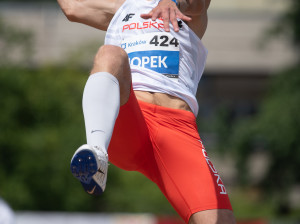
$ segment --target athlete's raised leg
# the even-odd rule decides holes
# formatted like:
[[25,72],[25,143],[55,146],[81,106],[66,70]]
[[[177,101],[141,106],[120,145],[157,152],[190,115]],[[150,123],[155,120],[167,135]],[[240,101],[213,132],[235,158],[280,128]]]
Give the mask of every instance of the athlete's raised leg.
[[131,84],[131,76],[127,54],[122,48],[110,45],[104,45],[99,50],[95,57],[94,64],[91,74],[85,88],[83,96],[83,107],[86,129],[87,143],[92,146],[97,146],[102,148],[107,151],[116,118],[117,118],[120,106],[126,103],[129,97]]
[[236,222],[232,211],[231,210],[223,209],[213,209],[211,210],[201,211],[196,213],[192,215],[189,221],[189,224],[235,224]]
[[107,72],[116,77],[119,83],[120,89],[120,104],[122,105],[126,103],[128,99],[130,94],[131,80],[131,75],[128,57],[127,53],[121,48],[116,46],[110,45],[105,45],[100,48],[95,57],[94,64],[91,74],[94,74],[100,72]]
[[119,111],[120,105],[125,104],[129,98],[131,82],[131,75],[129,67],[127,54],[122,48],[108,45],[104,45],[99,50],[96,55],[93,68],[90,76],[86,84],[83,95],[83,108],[86,130],[87,144],[80,147],[75,153],[71,161],[71,170],[73,174],[81,183],[86,191],[91,194],[100,194],[104,191],[106,184],[108,161],[107,149],[111,138],[115,122]]

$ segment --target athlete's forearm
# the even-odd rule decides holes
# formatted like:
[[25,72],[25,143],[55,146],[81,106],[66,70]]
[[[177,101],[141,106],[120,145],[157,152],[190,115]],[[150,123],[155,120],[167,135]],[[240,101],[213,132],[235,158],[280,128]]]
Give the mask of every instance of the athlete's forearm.
[[182,13],[188,16],[195,16],[205,14],[209,6],[211,0],[177,0],[177,3],[178,7]]
[[66,16],[70,21],[75,22],[82,23],[105,31],[107,27],[116,10],[117,4],[121,0],[100,0],[102,1],[96,0],[57,0],[62,10]]

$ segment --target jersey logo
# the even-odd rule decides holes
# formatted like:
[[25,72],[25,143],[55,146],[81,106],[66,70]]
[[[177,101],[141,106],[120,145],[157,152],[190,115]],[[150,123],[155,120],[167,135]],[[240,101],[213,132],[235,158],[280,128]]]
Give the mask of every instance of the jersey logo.
[[181,20],[179,20],[177,21],[179,28],[182,28],[183,26],[183,21]]
[[159,23],[155,21],[146,21],[142,23],[140,22],[133,22],[128,24],[124,24],[122,30],[123,33],[126,30],[135,30],[150,29],[152,29],[150,28],[159,30],[160,29],[164,29],[164,27],[163,23]]
[[128,13],[122,21],[123,22],[128,22],[130,18],[131,19],[135,14],[133,13],[129,13],[129,15]]

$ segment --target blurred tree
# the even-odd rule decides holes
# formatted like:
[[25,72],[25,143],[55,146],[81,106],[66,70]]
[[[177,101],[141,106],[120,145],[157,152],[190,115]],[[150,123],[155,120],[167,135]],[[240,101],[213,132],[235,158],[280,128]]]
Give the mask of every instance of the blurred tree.
[[[0,74],[0,106],[1,110],[0,117],[0,125],[1,129],[0,142],[1,155],[0,158],[0,185],[1,193],[11,204],[15,209],[39,209],[43,210],[48,209],[62,209],[66,207],[66,199],[73,190],[68,188],[71,184],[68,171],[69,158],[76,143],[82,142],[85,133],[79,131],[83,129],[80,108],[80,101],[83,78],[79,71],[63,71],[60,69],[46,68],[37,70],[14,68],[2,68]],[[78,194],[75,189],[74,195]]]
[[276,214],[284,215],[290,213],[290,196],[291,188],[300,182],[300,173],[298,172],[300,168],[300,140],[299,136],[300,130],[300,118],[299,114],[300,108],[300,28],[300,0],[290,0],[291,4],[289,10],[282,15],[270,34],[275,35],[283,35],[291,40],[297,50],[298,55],[298,64],[275,75],[271,79],[271,84],[268,96],[264,99],[259,111],[254,117],[239,121],[233,128],[234,132],[230,138],[231,148],[235,151],[235,155],[239,172],[239,183],[243,184],[247,184],[251,183],[248,170],[248,162],[252,154],[258,151],[266,153],[269,159],[269,163],[265,171],[260,171],[265,173],[264,178],[259,181],[257,185],[263,192],[263,196],[272,196],[273,201],[277,207]]
[[17,210],[50,210],[85,211],[128,212],[150,212],[162,214],[175,212],[154,184],[138,173],[122,171],[114,166],[110,166],[107,191],[100,197],[93,197],[84,192],[79,182],[73,178],[69,169],[70,159],[75,149],[85,141],[85,135],[81,104],[82,90],[85,83],[87,71],[76,68],[71,69],[66,66],[66,68],[50,67],[35,69],[13,68],[0,68],[0,109],[0,194]]
[[300,1],[298,0],[289,0],[289,6],[288,10],[281,15],[276,21],[276,23],[272,28],[268,30],[268,37],[283,36],[289,38],[296,49],[296,51],[298,54],[298,63],[300,63],[300,27],[299,23],[300,19]]
[[300,174],[298,171],[300,168],[300,140],[299,136],[300,130],[300,118],[299,114],[300,108],[300,65],[277,74],[273,79],[269,94],[264,101],[258,114],[254,117],[241,121],[235,126],[235,130],[230,139],[230,141],[235,152],[237,164],[239,171],[239,181],[243,184],[248,184],[252,181],[249,179],[248,166],[249,159],[253,153],[260,151],[268,154],[269,163],[266,171],[260,171],[265,173],[264,178],[257,184],[263,191],[265,196],[272,196],[278,206],[277,208],[279,213],[287,212],[289,209],[289,193],[293,186],[300,183]]

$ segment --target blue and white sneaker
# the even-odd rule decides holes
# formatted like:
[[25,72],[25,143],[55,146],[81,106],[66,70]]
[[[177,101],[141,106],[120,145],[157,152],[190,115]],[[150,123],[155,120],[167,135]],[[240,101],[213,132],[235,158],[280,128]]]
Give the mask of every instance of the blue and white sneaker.
[[107,178],[108,164],[108,155],[105,151],[100,148],[96,147],[92,147],[86,144],[77,149],[71,160],[71,164],[70,166],[73,176],[79,180],[87,193],[95,195],[99,195],[103,193],[105,189],[106,185]]

